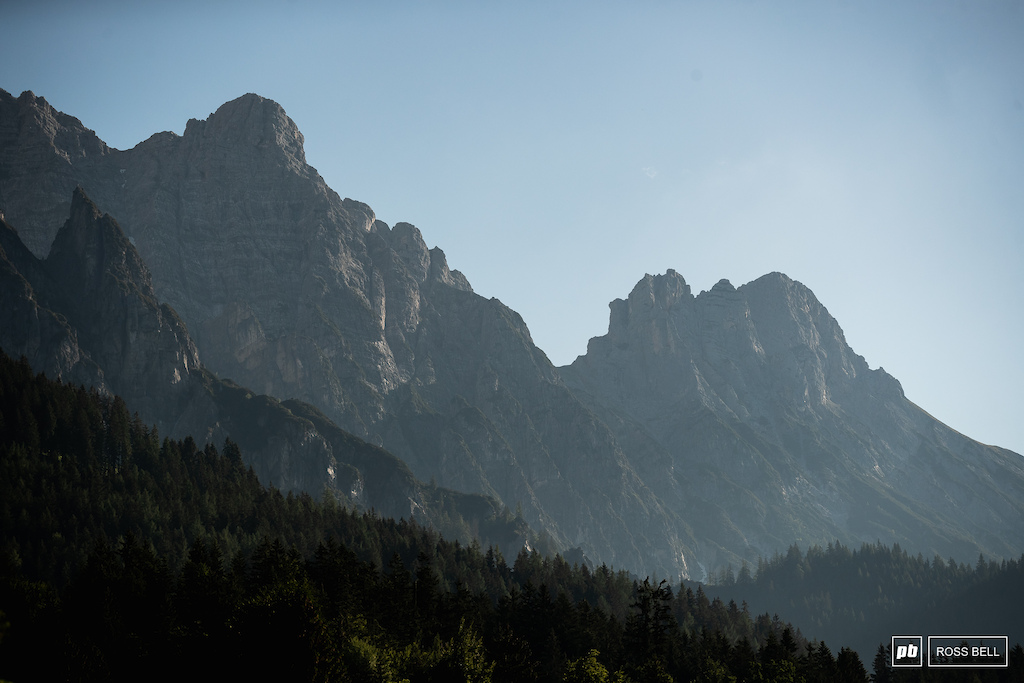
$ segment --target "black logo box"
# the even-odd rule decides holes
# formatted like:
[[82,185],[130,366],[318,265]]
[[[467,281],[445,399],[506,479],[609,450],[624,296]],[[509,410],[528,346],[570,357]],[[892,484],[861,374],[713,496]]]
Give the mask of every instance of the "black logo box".
[[1009,664],[1008,655],[1008,636],[955,636],[928,636],[927,659],[929,668],[1007,668]]
[[925,657],[925,651],[924,638],[919,635],[894,635],[891,639],[891,659],[890,663],[893,668],[923,668]]

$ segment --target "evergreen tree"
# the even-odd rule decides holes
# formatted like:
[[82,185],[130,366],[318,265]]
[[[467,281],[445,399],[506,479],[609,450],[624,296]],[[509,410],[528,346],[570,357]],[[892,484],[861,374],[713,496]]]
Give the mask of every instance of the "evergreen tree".
[[874,683],[888,683],[892,680],[890,664],[891,664],[891,652],[890,647],[880,643],[873,661],[873,672],[870,679]]

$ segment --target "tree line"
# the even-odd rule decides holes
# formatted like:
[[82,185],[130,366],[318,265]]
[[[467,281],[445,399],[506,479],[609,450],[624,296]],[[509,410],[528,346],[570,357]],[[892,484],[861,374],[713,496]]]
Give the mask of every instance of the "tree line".
[[971,564],[937,556],[912,555],[898,545],[887,546],[877,542],[853,550],[836,541],[824,547],[812,546],[804,552],[794,544],[786,553],[759,560],[754,572],[744,564],[736,575],[728,567],[716,576],[716,584],[706,590],[724,598],[741,595],[756,609],[783,615],[818,638],[848,643],[862,653],[874,652],[879,645],[888,645],[890,635],[907,633],[925,635],[976,633],[1009,635],[1011,644],[1024,639],[1024,624],[1019,611],[1024,602],[1024,558],[993,560],[980,556]]

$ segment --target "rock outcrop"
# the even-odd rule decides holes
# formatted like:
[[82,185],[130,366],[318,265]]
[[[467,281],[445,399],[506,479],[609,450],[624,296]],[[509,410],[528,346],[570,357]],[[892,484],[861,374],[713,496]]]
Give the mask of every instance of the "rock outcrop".
[[[74,191],[69,216],[57,233],[47,259],[37,259],[23,244],[18,233],[5,221],[0,229],[5,269],[3,295],[6,300],[0,343],[9,354],[25,355],[36,368],[62,380],[88,384],[119,395],[145,415],[162,418],[181,412],[165,406],[178,403],[189,390],[191,374],[199,370],[198,354],[183,323],[169,307],[157,304],[147,268],[111,216],[103,216],[80,188]],[[157,418],[158,427],[167,433],[173,431],[173,423]]]
[[64,316],[47,307],[46,302],[49,280],[42,265],[25,246],[12,226],[0,218],[0,346],[14,357],[25,357],[35,370],[67,382],[100,387],[104,385],[102,369],[85,354],[79,345],[77,334]]
[[191,376],[199,371],[198,353],[185,325],[170,307],[157,303],[148,269],[112,217],[102,214],[80,188],[74,191],[68,219],[58,232],[43,265],[49,275],[48,300],[60,310],[77,333],[79,343],[103,371],[105,385],[142,414],[155,417],[160,428],[167,432],[183,432],[175,425],[159,418],[181,413],[179,406],[193,390]]

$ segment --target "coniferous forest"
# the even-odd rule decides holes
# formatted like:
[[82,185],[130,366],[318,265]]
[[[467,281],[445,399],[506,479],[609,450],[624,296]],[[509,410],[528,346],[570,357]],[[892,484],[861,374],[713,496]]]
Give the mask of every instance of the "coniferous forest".
[[995,633],[1008,635],[1011,643],[1024,640],[1024,624],[1019,611],[1024,602],[1024,557],[998,562],[979,556],[973,565],[948,558],[911,555],[898,545],[866,544],[854,551],[837,542],[824,547],[812,546],[803,553],[795,544],[784,554],[761,560],[754,571],[744,565],[737,575],[727,569],[719,574],[708,592],[726,599],[742,596],[753,608],[781,615],[825,640],[841,640],[863,653],[872,651],[883,635],[903,633]]
[[[55,382],[0,354],[0,680],[167,680],[180,678],[335,681],[768,681],[1024,680],[1024,649],[1014,648],[1009,669],[981,671],[890,671],[883,647],[868,666],[850,647],[805,639],[799,628],[768,613],[752,614],[745,601],[710,599],[701,587],[678,586],[603,566],[592,568],[524,549],[510,562],[496,549],[449,541],[413,520],[390,520],[346,507],[329,496],[319,502],[306,495],[286,495],[260,484],[235,443],[199,447],[193,439],[167,440],[136,418],[119,398]],[[728,583],[737,588],[762,581],[792,591],[819,554],[836,560],[838,548],[798,555],[793,572],[779,558]],[[1020,563],[975,567],[990,576],[1011,576]]]

